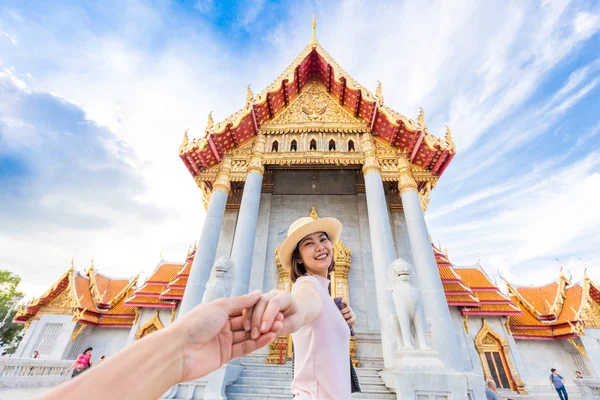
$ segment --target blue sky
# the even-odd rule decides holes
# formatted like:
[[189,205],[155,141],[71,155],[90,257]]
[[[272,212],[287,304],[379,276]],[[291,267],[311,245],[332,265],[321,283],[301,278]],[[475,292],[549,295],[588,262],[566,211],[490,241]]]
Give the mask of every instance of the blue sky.
[[347,72],[372,91],[381,80],[387,105],[414,120],[423,106],[430,133],[443,136],[445,124],[451,127],[459,152],[433,192],[427,218],[432,236],[446,247],[452,260],[458,265],[473,265],[479,258],[493,277],[498,271],[509,280],[522,283],[543,283],[556,277],[560,261],[578,280],[583,274],[583,260],[592,275],[600,280],[600,88],[600,3],[591,1],[381,2],[366,1],[223,2],[205,1],[2,2],[0,13],[0,266],[20,273],[25,291],[38,295],[67,268],[74,254],[76,267],[83,268],[93,256],[97,269],[117,277],[151,271],[161,257],[179,261],[199,233],[204,213],[199,192],[176,154],[184,129],[201,136],[208,112],[214,110],[215,120],[221,120],[243,105],[248,83],[258,92],[277,77],[310,40],[312,11],[317,11],[319,41]]

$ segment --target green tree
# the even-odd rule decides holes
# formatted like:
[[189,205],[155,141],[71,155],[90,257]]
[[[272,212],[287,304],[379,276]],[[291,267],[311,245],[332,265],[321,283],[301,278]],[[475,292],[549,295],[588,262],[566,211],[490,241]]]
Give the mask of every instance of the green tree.
[[17,302],[24,298],[24,293],[16,290],[21,280],[19,276],[9,271],[0,269],[0,346],[9,354],[15,351],[23,334],[23,324],[14,324],[12,321],[17,311]]

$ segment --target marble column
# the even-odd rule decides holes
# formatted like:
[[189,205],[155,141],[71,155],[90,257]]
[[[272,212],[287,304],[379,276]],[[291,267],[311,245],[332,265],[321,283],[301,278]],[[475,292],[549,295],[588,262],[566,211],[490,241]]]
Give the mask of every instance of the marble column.
[[373,264],[377,294],[377,303],[379,314],[384,365],[387,368],[393,368],[395,350],[397,345],[394,331],[395,310],[388,282],[388,267],[396,258],[387,206],[384,191],[380,167],[375,153],[374,140],[369,132],[362,135],[362,147],[365,154],[365,161],[363,168],[371,244],[372,248]]
[[234,283],[231,296],[247,295],[250,281],[253,254],[257,225],[264,168],[262,162],[266,139],[263,135],[258,135],[255,140],[252,157],[249,164],[236,227],[231,257],[235,267],[234,276]]
[[231,168],[231,158],[225,157],[222,162],[221,167],[214,183],[213,188],[201,233],[197,243],[195,255],[189,275],[187,284],[177,317],[180,318],[196,306],[201,303],[204,291],[214,262],[227,200],[230,190],[229,175]]
[[402,202],[418,284],[424,304],[426,318],[431,325],[431,329],[434,345],[446,367],[460,371],[465,368],[462,364],[462,357],[459,351],[460,347],[451,317],[425,221],[420,199],[417,190],[417,185],[413,177],[409,164],[403,155],[399,160],[399,181],[398,186]]

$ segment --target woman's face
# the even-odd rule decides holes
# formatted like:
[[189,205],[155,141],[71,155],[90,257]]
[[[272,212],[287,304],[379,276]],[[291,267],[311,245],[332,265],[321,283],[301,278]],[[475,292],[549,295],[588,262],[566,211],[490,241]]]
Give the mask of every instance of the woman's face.
[[93,350],[88,350],[84,353],[90,355],[91,355],[92,351]]
[[318,232],[306,236],[299,242],[298,247],[301,259],[307,272],[317,275],[327,277],[328,270],[332,263],[333,257],[332,244],[327,235],[323,232]]

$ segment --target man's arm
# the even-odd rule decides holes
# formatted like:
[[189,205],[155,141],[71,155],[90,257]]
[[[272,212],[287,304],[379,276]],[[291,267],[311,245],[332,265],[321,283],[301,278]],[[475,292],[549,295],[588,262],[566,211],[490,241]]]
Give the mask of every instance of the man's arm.
[[172,386],[179,382],[197,379],[215,370],[231,359],[247,354],[265,345],[274,338],[281,327],[282,316],[278,315],[272,329],[255,340],[251,340],[248,333],[243,330],[241,313],[243,309],[253,306],[260,297],[260,292],[255,292],[248,295],[232,298],[220,299],[197,307],[176,323],[139,341],[91,369],[42,396],[39,400],[80,399],[92,400],[113,399],[156,399]]

